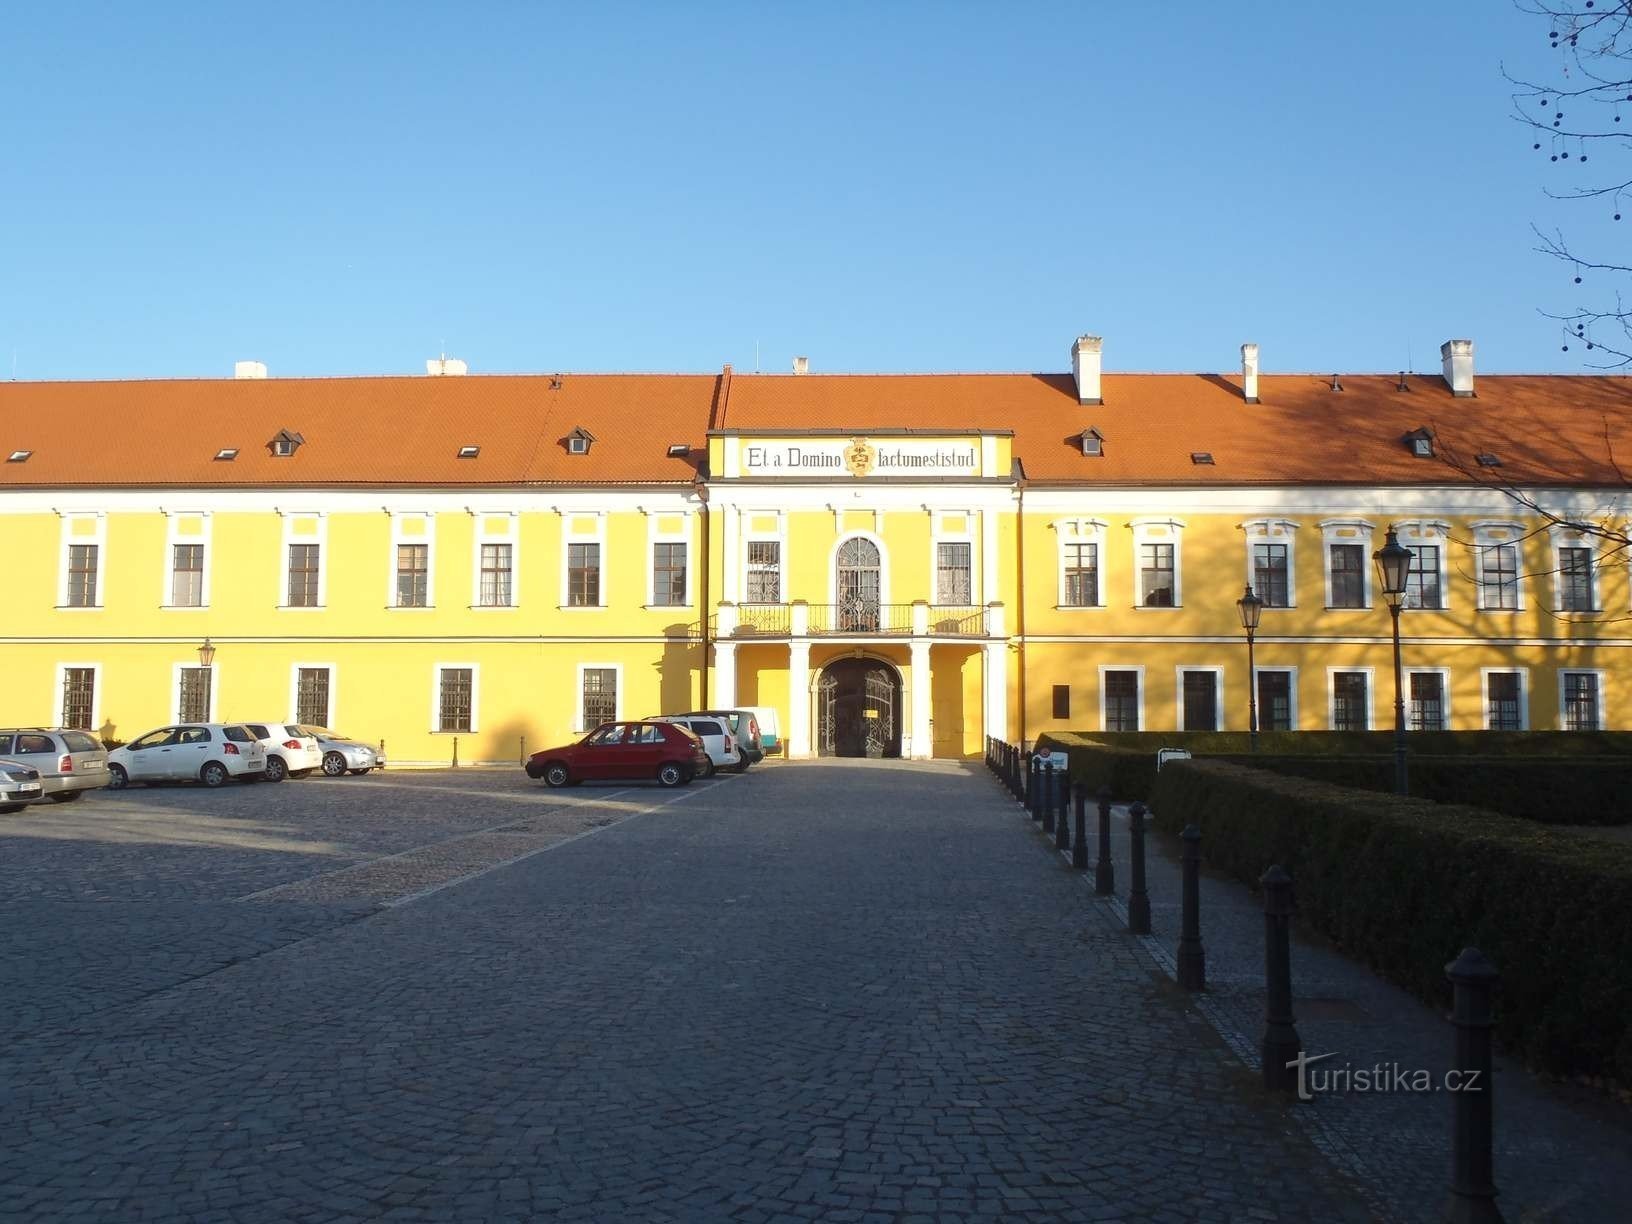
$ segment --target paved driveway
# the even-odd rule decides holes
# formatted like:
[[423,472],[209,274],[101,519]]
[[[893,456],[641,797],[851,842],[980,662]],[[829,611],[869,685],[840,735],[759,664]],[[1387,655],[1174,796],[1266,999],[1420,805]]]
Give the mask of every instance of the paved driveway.
[[0,995],[23,1001],[0,1056],[0,1215],[145,1219],[1005,1220],[1362,1218],[1345,1186],[1124,935],[1093,914],[1078,879],[1054,867],[982,770],[957,764],[775,765],[679,791],[601,789],[548,794],[512,774],[395,775],[215,792],[133,792],[0,823]]

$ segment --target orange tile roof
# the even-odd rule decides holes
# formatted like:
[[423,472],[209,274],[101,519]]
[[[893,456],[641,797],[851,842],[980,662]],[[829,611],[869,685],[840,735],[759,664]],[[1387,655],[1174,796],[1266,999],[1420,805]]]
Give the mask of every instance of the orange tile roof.
[[[499,376],[0,383],[0,455],[31,449],[27,463],[0,463],[0,488],[94,486],[237,487],[483,486],[690,483],[707,430],[1010,430],[1027,480],[1039,484],[1222,486],[1265,484],[1425,485],[1467,481],[1444,464],[1412,457],[1400,437],[1424,425],[1472,469],[1475,453],[1494,452],[1504,464],[1479,475],[1528,484],[1618,486],[1628,483],[1614,460],[1632,465],[1632,378],[1598,376],[1480,376],[1475,399],[1455,399],[1438,375],[1412,375],[1401,393],[1395,376],[1344,375],[1342,392],[1330,391],[1330,375],[1264,375],[1259,404],[1243,403],[1238,375],[1106,374],[1101,406],[1080,405],[1069,374],[752,375],[565,374],[555,390],[550,376]],[[271,458],[266,444],[280,429],[303,435],[306,441],[291,458]],[[563,439],[576,426],[599,438],[587,456],[568,455]],[[1091,425],[1105,438],[1102,458],[1082,457],[1076,438]],[[681,441],[695,448],[691,461],[668,457],[666,447]],[[234,462],[212,460],[221,447],[239,448]],[[1211,467],[1191,464],[1198,450],[1214,455]],[[479,457],[460,461],[458,449],[479,445]]]

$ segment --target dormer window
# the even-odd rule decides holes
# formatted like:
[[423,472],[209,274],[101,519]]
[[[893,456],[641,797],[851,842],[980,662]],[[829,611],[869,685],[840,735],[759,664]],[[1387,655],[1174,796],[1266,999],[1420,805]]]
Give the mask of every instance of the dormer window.
[[1090,427],[1082,432],[1079,439],[1082,454],[1086,457],[1100,457],[1103,453],[1103,437],[1097,429]]
[[1426,428],[1420,427],[1404,435],[1403,440],[1413,455],[1417,457],[1434,457],[1433,433]]
[[480,447],[473,445],[459,447],[458,456],[459,459],[473,459],[479,456]]
[[273,438],[269,444],[269,449],[274,457],[289,457],[293,455],[300,445],[304,444],[304,438],[298,433],[286,430],[281,430]]
[[1498,467],[1502,466],[1502,461],[1497,455],[1487,452],[1476,455],[1476,462],[1483,467]]
[[1213,456],[1210,452],[1192,452],[1190,456],[1193,465],[1202,466],[1209,466],[1216,465]]
[[214,460],[220,462],[229,462],[235,460],[239,452],[237,448],[222,448],[214,455]]
[[8,457],[7,462],[12,463],[22,463],[27,461],[34,453],[30,450],[13,450]]
[[596,439],[588,430],[576,426],[566,438],[567,449],[570,454],[581,455],[589,453],[590,447]]

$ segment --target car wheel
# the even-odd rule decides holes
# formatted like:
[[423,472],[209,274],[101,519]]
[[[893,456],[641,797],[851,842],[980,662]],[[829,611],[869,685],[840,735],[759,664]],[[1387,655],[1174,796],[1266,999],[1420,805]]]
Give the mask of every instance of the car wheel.
[[229,779],[227,768],[219,762],[212,761],[207,763],[200,771],[200,781],[206,786],[212,788],[220,787]]
[[66,803],[81,799],[83,791],[61,791],[55,792],[47,797],[52,801],[58,803]]
[[674,762],[667,762],[659,766],[656,777],[658,782],[665,787],[676,787],[684,784],[690,780],[689,772],[679,764]]
[[264,780],[270,783],[278,783],[284,781],[289,774],[287,763],[279,756],[268,757],[264,776]]
[[323,757],[322,768],[325,775],[331,777],[338,777],[346,772],[346,763],[342,754],[338,752],[329,752]]
[[113,764],[108,766],[108,772],[109,776],[108,789],[113,790],[121,790],[126,788],[129,783],[128,776],[125,769],[121,765]]
[[695,777],[706,778],[712,775],[716,770],[711,758],[696,771]]
[[735,765],[731,766],[732,773],[743,774],[747,772],[751,763],[745,755]]
[[569,771],[566,765],[556,762],[548,765],[544,770],[543,777],[547,785],[558,788],[568,784],[571,780]]

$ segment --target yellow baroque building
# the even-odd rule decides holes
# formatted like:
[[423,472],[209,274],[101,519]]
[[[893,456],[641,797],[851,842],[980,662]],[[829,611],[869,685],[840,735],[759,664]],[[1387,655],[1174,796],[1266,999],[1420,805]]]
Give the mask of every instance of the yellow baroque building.
[[[1632,384],[1608,377],[1475,376],[1471,342],[1448,342],[1439,375],[1260,375],[1255,345],[1228,375],[1105,374],[1095,336],[1072,345],[1070,373],[966,375],[623,375],[467,376],[440,362],[427,377],[278,379],[245,362],[234,379],[0,384],[0,519],[11,565],[0,635],[0,722],[84,726],[119,739],[180,719],[294,719],[385,742],[393,763],[508,762],[609,719],[724,705],[773,708],[787,755],[979,756],[986,734],[1022,741],[1058,729],[1247,729],[1251,694],[1265,730],[1392,727],[1393,636],[1371,557],[1391,529],[1414,556],[1401,624],[1407,718],[1413,728],[1589,729],[1629,726],[1624,481],[1614,457],[1632,453]],[[1236,601],[1249,585],[1264,602],[1251,681]]]

